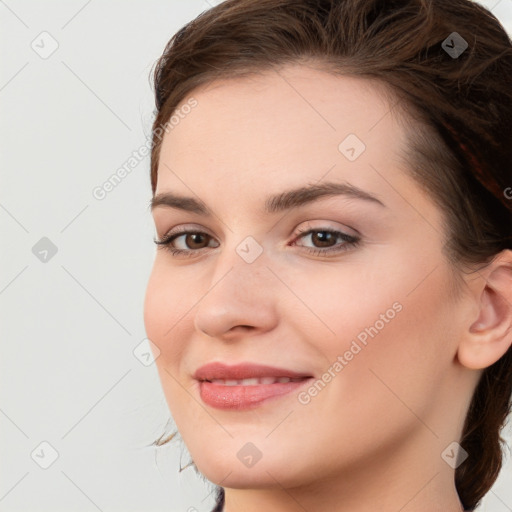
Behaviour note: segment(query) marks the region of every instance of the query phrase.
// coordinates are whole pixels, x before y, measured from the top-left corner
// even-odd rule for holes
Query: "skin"
[[[392,512],[461,511],[452,467],[440,456],[452,442],[459,441],[467,408],[482,369],[498,360],[511,344],[511,278],[506,266],[512,266],[511,251],[505,251],[489,266],[466,276],[461,295],[454,294],[454,270],[443,252],[442,212],[409,175],[397,156],[406,143],[406,129],[389,113],[390,107],[375,84],[360,78],[332,76],[311,66],[292,65],[255,76],[215,82],[192,92],[199,104],[165,135],[160,153],[157,194],[167,191],[202,199],[215,214],[210,218],[164,206],[153,209],[157,239],[179,225],[211,235],[196,242],[183,236],[174,241],[174,247],[196,252],[190,257],[176,256],[159,245],[146,292],[144,318],[147,334],[159,351],[156,363],[168,406],[195,465],[209,480],[226,488],[225,512],[282,511]],[[366,327],[373,326],[397,302],[403,307],[308,404],[299,403],[296,392],[247,411],[223,411],[203,404],[193,372],[207,362],[254,362],[305,371],[320,379]],[[379,198],[386,206],[346,196],[328,196],[285,213],[264,214],[264,198],[295,187],[325,181],[348,182]],[[301,238],[296,228],[332,229],[361,236],[360,245],[329,255],[311,255],[307,250],[328,247],[311,234]],[[351,163],[337,147],[352,132],[366,145],[366,150]],[[241,258],[235,248],[248,236],[254,237],[264,252],[250,264]],[[249,441],[263,454],[255,465],[246,468],[236,454]],[[330,245],[346,243],[337,238]]]

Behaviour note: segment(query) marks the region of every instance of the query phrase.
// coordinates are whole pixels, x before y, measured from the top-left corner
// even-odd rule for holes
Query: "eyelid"
[[[328,224],[334,221],[319,220],[315,219],[307,221],[306,222],[307,227],[303,228],[296,228],[295,233],[300,234],[306,231],[311,230],[325,230],[340,231],[349,236],[358,237],[362,236],[361,232],[354,228],[343,223],[340,228],[340,226],[333,226]],[[313,223],[318,221],[319,225],[313,225]]]
[[[203,226],[186,224],[184,225],[179,225],[170,229],[166,230],[161,239],[165,239],[169,237],[169,236],[173,236],[182,233],[194,232],[198,232],[207,234],[213,238],[216,238],[209,231],[208,229]]]

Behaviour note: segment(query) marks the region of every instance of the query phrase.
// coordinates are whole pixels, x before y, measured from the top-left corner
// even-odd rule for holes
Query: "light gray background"
[[[180,441],[159,449],[145,447],[162,433],[170,417],[154,364],[145,366],[144,353],[148,351],[143,322],[143,299],[154,255],[153,223],[147,206],[150,198],[149,156],[139,163],[102,201],[92,194],[145,143],[150,132],[154,105],[148,74],[170,37],[185,23],[218,2],[198,0],[158,0],[131,2],[118,0],[0,1],[0,149],[1,153],[0,222],[2,237],[0,292],[2,315],[0,426],[1,430],[0,512],[164,511],[169,512],[210,511],[213,485],[201,480],[190,467],[179,473],[178,468],[190,462],[188,454]],[[512,511],[512,466],[508,464],[480,511],[501,512]],[[512,0],[483,1],[512,33]],[[57,254],[33,253],[33,247],[45,236],[57,249]],[[58,457],[46,470],[40,466],[52,463],[52,449]],[[510,445],[512,431],[510,424],[505,433]],[[45,55],[58,43],[55,53]]]

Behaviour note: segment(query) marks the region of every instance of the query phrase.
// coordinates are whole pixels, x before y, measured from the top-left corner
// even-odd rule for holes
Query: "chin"
[[[220,450],[202,455],[194,459],[198,471],[214,484],[232,488],[241,489],[251,488],[252,489],[276,487],[276,479],[280,486],[291,487],[303,484],[307,473],[307,467],[302,474],[299,468],[290,463],[290,458],[278,451],[277,447],[273,452],[273,456],[267,457],[262,456],[253,466],[246,466],[237,456],[236,451],[233,456],[226,456],[226,450]],[[293,474],[289,473],[293,467]],[[241,443],[235,442],[237,446]],[[242,446],[247,445],[243,442]],[[231,450],[227,450],[231,454]]]

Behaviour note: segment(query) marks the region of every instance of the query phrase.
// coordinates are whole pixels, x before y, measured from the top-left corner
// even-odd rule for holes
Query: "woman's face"
[[[160,156],[156,196],[170,194],[190,199],[179,204],[163,199],[152,208],[158,240],[182,230],[198,234],[178,235],[169,247],[158,246],[145,300],[144,320],[148,337],[160,350],[156,363],[168,406],[195,464],[207,478],[226,487],[296,486],[345,474],[347,483],[363,467],[385,468],[394,477],[399,468],[410,479],[427,482],[439,471],[453,471],[441,454],[456,437],[465,412],[467,383],[457,359],[457,344],[467,315],[453,294],[453,273],[442,251],[443,233],[441,212],[399,164],[398,151],[406,144],[406,133],[389,112],[390,107],[370,82],[357,78],[332,76],[305,66],[292,66],[255,77],[218,82],[192,92],[195,107],[185,109],[164,137]],[[288,369],[312,377],[293,385],[266,384],[289,392],[250,404],[251,389],[198,382],[194,372],[212,361],[227,364],[251,363]],[[326,187],[332,185],[331,194],[303,193],[297,197],[291,190]],[[191,210],[192,201],[202,203],[210,214]],[[213,402],[201,398],[200,386],[207,391]],[[333,191],[335,185],[346,185],[346,193]],[[173,256],[171,248],[187,252]]]

